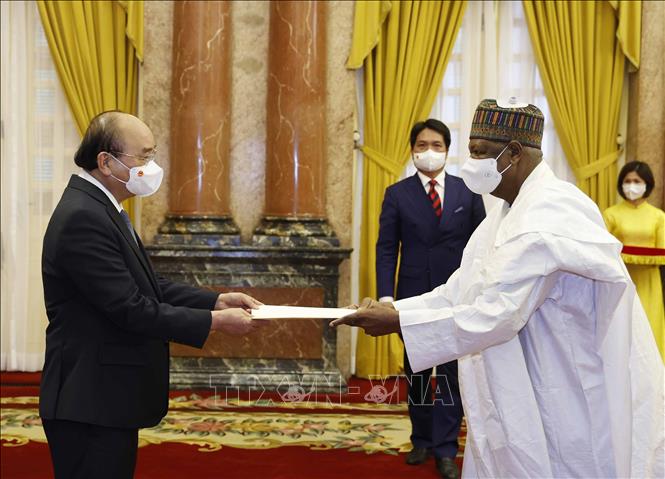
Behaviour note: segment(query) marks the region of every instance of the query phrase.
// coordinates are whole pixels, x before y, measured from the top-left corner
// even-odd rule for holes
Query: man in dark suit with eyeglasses
[[[202,348],[211,329],[242,336],[251,332],[261,323],[251,319],[250,310],[261,303],[242,293],[221,294],[169,281],[156,275],[141,241],[121,203],[132,196],[148,196],[159,188],[164,173],[156,162],[154,137],[149,128],[138,118],[121,112],[104,112],[92,120],[74,157],[81,174],[72,176],[50,220],[43,242],[42,271],[46,309],[49,322],[46,333],[46,354],[40,390],[40,413],[50,449],[56,478],[132,478],[135,466],[139,428],[155,426],[167,414],[169,379],[169,341]]]

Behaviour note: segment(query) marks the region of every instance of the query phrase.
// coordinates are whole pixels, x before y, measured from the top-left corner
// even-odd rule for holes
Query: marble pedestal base
[[[230,216],[184,215],[168,214],[154,239],[154,244],[165,245],[203,245],[207,246],[240,245],[240,230]]]
[[[268,359],[250,358],[246,359],[201,358],[172,357],[170,382],[174,389],[211,389],[224,398],[232,398],[240,392],[249,392],[255,396],[268,391],[272,392],[276,391],[283,397],[296,391],[302,395],[321,393],[346,393],[346,382],[337,367],[322,360]]]
[[[252,239],[252,243],[257,246],[314,247],[339,247],[340,243],[332,228],[325,219],[313,218],[264,216],[259,225],[255,230]]]
[[[335,392],[346,385],[336,364],[336,331],[329,328],[326,320],[280,320],[251,335],[239,338],[212,332],[203,350],[172,344],[171,385],[177,388],[251,388],[280,391],[295,388],[299,391]],[[220,291],[244,291],[267,304],[286,304],[308,306],[336,307],[340,263],[349,256],[351,250],[335,247],[240,246],[211,243],[215,246],[196,244],[154,244],[146,247],[157,273],[172,280]]]

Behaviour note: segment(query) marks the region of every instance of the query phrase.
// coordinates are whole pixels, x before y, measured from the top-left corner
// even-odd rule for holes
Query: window
[[[485,98],[506,98],[514,96],[525,102],[533,103],[540,108],[545,116],[545,128],[542,148],[545,160],[560,178],[574,182],[574,177],[562,150],[555,130],[534,56],[521,2],[469,2],[441,87],[430,116],[442,120],[451,130],[451,142],[446,171],[456,176],[468,155],[467,144],[473,114],[478,103]],[[405,169],[404,176],[411,176],[416,170],[410,161]]]
[[[46,322],[41,279],[41,250],[43,235],[51,214],[61,195],[71,174],[78,170],[73,163],[73,154],[80,140],[60,84],[45,37],[35,2],[1,2],[2,59],[1,64],[1,150],[2,154],[1,189],[2,199],[1,203],[2,299],[0,303],[1,349],[0,366],[2,370],[36,371],[42,368],[44,356],[44,333]]]

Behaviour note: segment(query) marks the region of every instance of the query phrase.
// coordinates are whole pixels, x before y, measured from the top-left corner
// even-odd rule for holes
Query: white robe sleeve
[[[393,304],[396,310],[401,311],[408,310],[431,309],[436,309],[453,306],[453,303],[451,294],[456,288],[460,270],[458,268],[450,277],[448,282],[427,293],[420,295],[396,301]]]
[[[476,266],[481,269],[480,275],[473,273],[473,277],[482,278],[479,284],[467,286],[469,291],[478,289],[478,295],[466,304],[452,304],[450,293],[454,284],[462,280],[461,275],[471,273],[463,268],[457,271],[452,281],[426,294],[395,303],[400,313],[400,325],[410,363],[414,371],[420,371],[467,355],[476,353],[494,345],[503,343],[513,338],[522,328],[533,313],[546,299],[556,281],[556,274],[551,275],[553,259],[542,236],[538,234],[526,234],[506,243]]]

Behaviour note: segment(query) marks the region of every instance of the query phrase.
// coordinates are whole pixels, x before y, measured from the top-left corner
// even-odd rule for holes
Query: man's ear
[[[102,174],[109,177],[112,173],[109,167],[109,163],[111,159],[110,155],[106,152],[99,152],[97,156],[97,165],[99,170]]]
[[[511,158],[510,162],[513,164],[519,163],[523,151],[523,147],[520,142],[516,141],[511,141],[508,146],[511,153]]]

